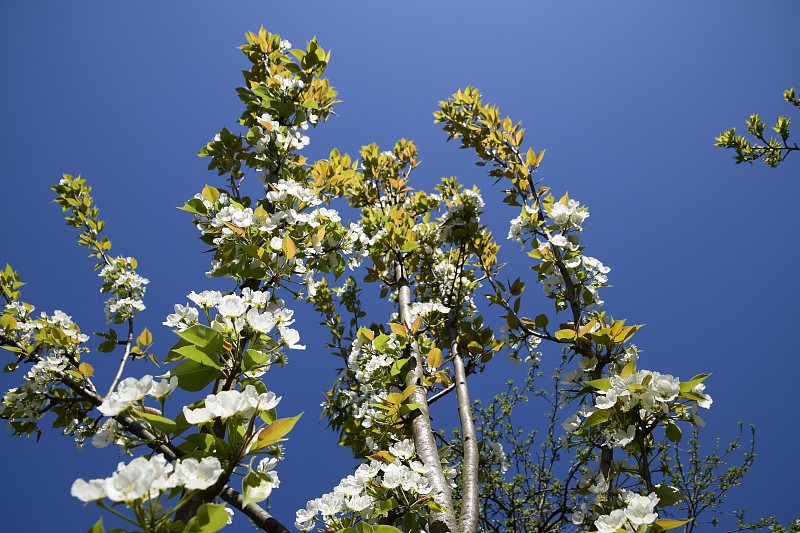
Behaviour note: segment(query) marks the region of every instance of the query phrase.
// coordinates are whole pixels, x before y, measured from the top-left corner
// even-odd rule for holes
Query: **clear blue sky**
[[[449,174],[489,191],[490,181],[431,121],[438,102],[469,83],[527,127],[526,142],[536,150],[548,149],[541,172],[548,184],[590,206],[585,237],[591,253],[613,268],[605,300],[612,315],[648,325],[637,335],[644,366],[686,377],[698,372],[714,372],[707,385],[716,402],[707,416],[707,436],[732,437],[738,419],[757,425],[759,456],[744,487],[733,493],[731,504],[749,508],[752,515],[777,514],[787,521],[796,510],[796,482],[800,469],[796,405],[796,303],[800,294],[794,277],[798,265],[796,204],[800,187],[800,156],[778,169],[734,165],[730,153],[712,147],[715,135],[758,111],[768,121],[792,109],[780,99],[783,89],[799,85],[800,3],[790,0],[760,3],[742,1],[664,2],[575,0],[542,2],[324,2],[6,2],[0,10],[0,159],[3,167],[0,263],[10,262],[28,283],[22,296],[41,310],[64,309],[88,332],[104,329],[99,281],[47,189],[67,171],[90,179],[116,253],[138,257],[141,274],[151,279],[143,321],[154,330],[158,349],[167,349],[174,340],[160,321],[191,291],[212,288],[204,274],[208,259],[188,216],[174,208],[216,178],[194,154],[223,126],[232,126],[241,109],[234,90],[246,65],[238,49],[245,32],[263,26],[300,45],[315,35],[334,53],[328,73],[342,100],[335,118],[313,133],[309,156],[324,156],[333,146],[351,152],[372,141],[387,147],[402,136],[416,140],[421,152],[420,189]],[[86,531],[99,514],[68,495],[73,479],[108,475],[120,458],[111,449],[75,451],[72,441],[48,432],[38,444],[8,437],[0,439],[4,477],[0,490],[3,531]],[[305,312],[301,329],[309,346],[283,372],[268,375],[268,386],[284,397],[281,414],[307,413],[292,435],[280,471],[282,485],[272,498],[272,512],[288,525],[304,502],[330,490],[351,468],[348,454],[318,420],[321,391],[331,382],[335,361],[321,349],[315,316]],[[510,369],[500,361],[491,375],[475,379],[476,395],[486,397]],[[498,235],[513,213],[489,214]],[[231,531],[251,531],[242,516]],[[2,388],[15,386],[9,376],[0,376]],[[151,369],[133,366],[136,375]]]

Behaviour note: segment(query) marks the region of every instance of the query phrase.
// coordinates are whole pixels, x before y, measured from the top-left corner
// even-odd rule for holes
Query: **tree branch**
[[[462,432],[462,443],[464,451],[464,458],[462,464],[462,482],[463,492],[461,500],[461,514],[459,518],[459,533],[476,533],[480,514],[478,480],[479,454],[475,427],[473,419],[472,407],[467,386],[465,366],[457,343],[457,332],[452,320],[450,324],[451,350],[455,372],[455,384],[459,414]]]
[[[421,360],[415,348],[412,348],[411,368],[405,377],[405,386],[415,386],[410,398],[412,403],[419,404],[417,414],[411,419],[413,439],[418,456],[429,469],[428,478],[432,486],[436,500],[443,508],[444,512],[434,513],[431,533],[440,532],[458,533],[455,517],[451,491],[443,472],[433,431],[431,426],[427,396],[427,388],[422,384],[423,369]],[[409,283],[402,258],[398,257],[395,269],[395,279],[398,289],[399,316],[401,320],[409,330],[412,322],[410,310],[411,296]]]

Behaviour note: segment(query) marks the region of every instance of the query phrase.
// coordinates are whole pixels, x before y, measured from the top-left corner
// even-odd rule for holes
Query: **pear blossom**
[[[206,308],[217,306],[223,295],[218,291],[212,291],[206,290],[198,294],[193,291],[187,297],[197,305]]]
[[[191,409],[183,406],[183,412],[188,423],[198,425],[207,423],[217,418],[225,419],[235,416],[250,418],[257,407],[260,411],[274,409],[282,399],[270,391],[259,394],[253,385],[247,385],[243,391],[233,390],[222,391],[216,394],[211,394],[206,397],[204,407]]]
[[[119,383],[116,392],[109,394],[98,408],[100,412],[107,416],[115,416],[137,402],[143,399],[149,392],[153,384],[153,378],[149,374],[138,380],[135,378],[126,378]]]
[[[655,508],[660,499],[655,493],[645,496],[629,492],[624,495],[626,506],[624,512],[625,516],[635,529],[642,525],[651,525],[658,517]]]
[[[277,320],[273,314],[267,311],[263,312],[259,312],[258,309],[252,308],[246,312],[245,318],[250,327],[254,330],[264,334],[269,333],[275,327]]]
[[[214,457],[205,457],[200,460],[193,458],[186,458],[179,461],[175,467],[175,476],[180,484],[189,490],[204,490],[214,485],[223,471],[220,461]]]
[[[105,498],[106,497],[105,480],[99,479],[95,479],[88,481],[88,482],[82,479],[76,479],[71,488],[71,495],[76,498],[84,502],[89,502]]]
[[[175,303],[174,307],[175,313],[168,315],[162,324],[172,328],[176,328],[179,332],[185,330],[198,321],[199,315],[198,310],[188,305],[184,306]]]
[[[598,533],[616,533],[617,530],[623,528],[626,521],[626,518],[623,510],[617,509],[606,515],[601,515],[595,520],[594,524],[597,529]]]
[[[232,294],[222,297],[217,307],[220,314],[224,317],[238,317],[246,313],[247,305],[239,296]]]

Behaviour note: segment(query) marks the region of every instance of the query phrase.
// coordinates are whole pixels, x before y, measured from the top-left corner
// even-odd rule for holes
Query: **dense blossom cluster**
[[[232,294],[223,295],[220,291],[204,291],[199,294],[192,292],[186,297],[209,313],[212,309],[217,312],[209,325],[213,330],[236,339],[247,329],[260,335],[264,341],[267,335],[277,330],[282,345],[289,349],[302,350],[306,347],[299,344],[300,336],[297,330],[288,326],[294,323],[294,311],[286,307],[284,300],[273,296],[270,292],[244,288],[240,295]],[[175,312],[167,316],[163,324],[176,329],[178,331],[183,331],[199,323],[199,310],[189,305],[176,304],[174,308]],[[264,363],[265,367],[271,364],[270,360]]]
[[[537,257],[544,261],[537,269],[542,288],[546,296],[555,300],[558,310],[566,308],[568,299],[571,297],[565,273],[569,276],[569,285],[575,288],[575,297],[584,307],[602,306],[604,302],[599,296],[598,289],[607,285],[610,268],[595,258],[582,255],[577,233],[583,231],[583,223],[589,215],[588,209],[576,201],[565,196],[559,201],[548,201],[544,203],[549,207],[543,212],[538,203],[522,204],[520,215],[510,221],[508,239],[517,241],[524,246],[530,241]],[[550,224],[545,223],[549,218]]]
[[[374,460],[360,465],[353,475],[348,475],[332,491],[319,498],[309,501],[306,508],[297,510],[295,526],[302,531],[309,531],[314,528],[315,523],[336,529],[348,525],[352,525],[359,520],[369,520],[376,506],[393,498],[408,510],[426,499],[433,492],[426,476],[429,468],[417,459],[413,443],[408,438],[390,446],[388,451],[393,459],[382,462]]]
[[[43,312],[37,317],[33,316],[34,306],[15,301],[6,306],[6,312],[15,317],[13,330],[6,332],[22,350],[33,346],[42,338],[47,339],[45,346],[46,352],[35,359],[35,362],[27,372],[21,385],[8,390],[0,403],[0,417],[12,422],[19,421],[33,428],[46,410],[51,401],[46,397],[53,387],[59,384],[66,371],[75,366],[80,355],[88,350],[84,345],[89,339],[72,320],[70,316],[57,309],[51,316]],[[64,427],[64,434],[74,434],[80,443],[86,434],[86,425],[77,421]]]
[[[257,242],[266,253],[260,253],[258,258],[237,257],[231,264],[214,259],[209,275],[220,275],[241,261],[241,268],[261,269],[285,276],[296,275],[303,276],[307,282],[313,281],[313,268],[329,271],[335,268],[343,259],[341,254],[350,255],[359,236],[357,232],[344,230],[338,210],[320,205],[322,201],[317,193],[296,181],[282,179],[267,186],[266,199],[271,207],[269,213],[262,205],[255,208],[245,207],[224,193],[220,193],[214,203],[199,193],[190,202],[196,212],[196,227],[211,238],[211,243],[218,247],[228,244],[239,244],[245,235],[249,243]],[[285,248],[287,238],[291,239],[292,253],[287,255]]]
[[[106,316],[108,322],[120,323],[145,309],[143,299],[149,280],[137,274],[135,270],[137,265],[136,260],[130,257],[118,257],[109,259],[107,264],[101,269],[99,276],[104,280],[100,291],[111,293],[111,297],[106,302]]]
[[[356,420],[362,428],[371,428],[382,423],[384,416],[383,411],[377,407],[390,392],[395,392],[398,387],[386,388],[385,382],[391,381],[389,373],[393,364],[403,356],[403,344],[394,333],[377,335],[371,340],[367,340],[360,336],[353,341],[347,360],[347,367],[340,371],[329,397],[324,405],[329,417]],[[377,445],[371,437],[366,437],[365,446],[372,451],[377,451]]]
[[[625,508],[616,509],[607,514],[601,515],[594,520],[594,524],[597,529],[598,533],[615,533],[620,529],[631,533],[638,531],[640,527],[652,525],[658,517],[656,509],[659,499],[654,492],[645,496],[628,491],[622,491],[622,498]],[[580,517],[573,516],[573,521]]]
[[[602,427],[601,432],[605,439],[603,446],[610,447],[625,447],[635,439],[637,431],[637,423],[650,425],[676,411],[676,403],[681,393],[681,381],[671,375],[641,369],[624,377],[612,374],[608,380],[610,386],[599,389],[596,394],[593,406],[584,405],[578,412],[567,418],[561,425],[569,433],[576,432],[584,428],[587,420],[598,411],[614,410],[619,412],[621,416],[609,416],[607,424]],[[699,407],[709,408],[712,402],[710,395],[704,393],[705,387],[701,382],[690,391],[704,399],[696,401]],[[698,416],[693,408],[693,421],[702,425],[702,420]],[[636,418],[624,417],[624,413],[634,413]]]
[[[71,494],[82,501],[89,502],[106,498],[113,502],[124,502],[129,504],[137,500],[158,498],[162,493],[178,487],[183,487],[188,490],[204,490],[215,484],[223,472],[220,461],[214,457],[205,457],[201,460],[189,458],[169,462],[159,453],[150,458],[138,457],[127,464],[119,463],[116,472],[107,478],[89,480],[77,479],[72,485]]]
[[[225,419],[236,416],[249,420],[258,409],[260,411],[274,409],[282,399],[270,391],[259,394],[253,385],[247,385],[242,391],[234,390],[228,390],[206,396],[202,406],[192,409],[184,406],[183,413],[188,423],[195,425],[203,425],[218,418]]]
[[[146,396],[150,396],[154,398],[162,398],[170,394],[177,386],[178,382],[176,376],[156,382],[152,375],[146,375],[139,379],[131,377],[123,380],[118,384],[116,391],[108,395],[100,406],[98,406],[98,410],[106,416],[114,416],[134,405],[142,401]]]
[[[477,188],[470,189],[462,189],[451,199],[446,202],[446,209],[440,220],[440,228],[441,236],[444,241],[449,241],[454,238],[456,241],[465,239],[468,234],[459,236],[455,235],[456,230],[460,229],[464,231],[468,231],[480,223],[480,215],[484,206],[484,202]]]

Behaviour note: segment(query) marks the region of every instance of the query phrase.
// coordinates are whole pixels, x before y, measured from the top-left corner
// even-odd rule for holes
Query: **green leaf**
[[[677,528],[693,520],[691,519],[676,520],[674,519],[657,519],[653,524],[656,531],[663,531]]]
[[[684,500],[685,498],[681,491],[674,487],[663,485],[657,485],[653,486],[653,490],[659,498],[659,506],[666,507],[674,505]]]
[[[207,453],[216,455],[218,441],[214,436],[207,433],[197,433],[185,437],[185,441],[194,447],[189,451],[194,451],[195,449],[203,451]]]
[[[591,380],[584,383],[596,389],[603,391],[607,391],[611,388],[610,379],[608,378],[600,378],[602,379]]]
[[[372,529],[374,533],[401,533],[403,532],[399,529],[389,525],[372,525]]]
[[[148,346],[153,343],[153,338],[151,332],[145,327],[138,337],[136,341],[140,344]]]
[[[283,437],[290,432],[303,413],[294,417],[279,419],[260,431],[252,448],[251,452],[276,443]]]
[[[437,368],[441,367],[442,361],[442,350],[436,347],[432,347],[427,356],[427,363],[430,367]]]
[[[367,523],[363,522],[359,522],[357,526],[357,532],[360,533],[374,533],[374,531],[371,525]]]
[[[97,350],[102,353],[108,353],[113,352],[117,345],[116,341],[112,340],[106,340],[98,346]]]
[[[680,397],[700,402],[701,401],[705,401],[705,397],[699,394],[691,392],[680,392]]]
[[[415,241],[406,241],[401,247],[401,252],[406,253],[410,252],[417,249],[420,245]]]
[[[136,416],[145,420],[155,428],[165,433],[171,433],[176,429],[177,425],[174,421],[168,418],[143,411],[138,411],[134,410],[133,412]]]
[[[711,375],[709,374],[698,374],[689,380],[680,384],[680,388],[681,392],[689,392]]]
[[[208,503],[200,506],[196,514],[188,523],[184,533],[213,533],[220,530],[226,526],[229,515],[225,510],[225,504],[212,504]]]
[[[103,519],[101,516],[96,523],[94,525],[87,533],[105,533],[105,530],[103,526]]]
[[[631,361],[625,365],[622,369],[620,373],[620,377],[625,378],[632,374],[636,372],[636,361]]]
[[[220,195],[218,190],[212,186],[206,185],[203,189],[201,194],[204,198],[212,203],[214,203],[218,200]]]
[[[223,337],[216,331],[208,327],[197,324],[183,331],[174,332],[181,338],[194,345],[201,347],[207,347],[213,349],[214,352],[221,352],[223,349]]]
[[[171,352],[177,353],[204,366],[219,369],[221,368],[216,355],[209,354],[207,350],[191,344],[173,349]]]
[[[288,234],[284,236],[282,242],[282,250],[287,260],[291,259],[295,256],[296,252],[296,246],[294,242]]]
[[[0,328],[5,329],[12,330],[16,328],[17,323],[15,318],[10,314],[3,314],[0,318]]]
[[[247,349],[245,352],[242,363],[242,371],[247,372],[268,362],[269,357],[268,355],[258,350],[252,349]]]
[[[203,389],[219,376],[219,372],[212,368],[200,364],[192,360],[188,360],[181,363],[170,370],[170,375],[178,377],[178,386],[182,389],[191,392],[197,392]]]
[[[574,340],[576,336],[576,332],[571,329],[562,329],[554,333],[557,340]]]
[[[610,417],[610,412],[606,409],[597,409],[588,417],[584,423],[585,427],[592,427],[601,423],[608,421]]]
[[[679,426],[670,423],[666,426],[665,430],[666,436],[671,442],[677,443],[681,441],[682,436],[682,432]]]
[[[376,350],[382,350],[383,348],[390,339],[390,336],[385,334],[381,334],[373,340],[373,345]]]
[[[407,333],[406,329],[404,325],[399,323],[389,323],[390,328],[392,332],[399,337],[403,338],[407,338]]]

